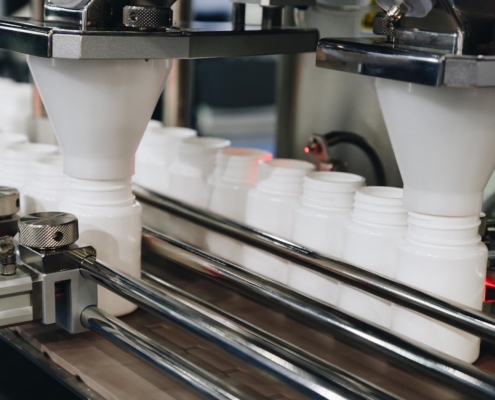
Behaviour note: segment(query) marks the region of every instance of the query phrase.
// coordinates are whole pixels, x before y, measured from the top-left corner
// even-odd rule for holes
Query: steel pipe
[[[304,247],[231,220],[205,210],[193,207],[181,202],[155,193],[135,185],[134,192],[139,201],[152,205],[157,208],[189,220],[200,225],[269,252],[310,270],[341,282],[355,288],[392,302],[403,307],[420,313],[495,343],[495,319],[474,309],[449,302],[372,273],[337,259],[332,258]]]
[[[259,302],[266,304],[267,299],[283,307],[286,314],[301,319],[305,322],[315,322],[344,338],[353,345],[360,345],[378,352],[388,359],[392,358],[404,368],[414,368],[422,374],[435,376],[457,387],[471,395],[476,392],[478,398],[493,398],[495,394],[495,379],[492,375],[485,373],[470,365],[436,351],[412,343],[394,335],[386,330],[348,315],[331,306],[320,303],[283,286],[205,252],[149,229],[143,228],[143,248],[149,251],[213,278],[220,283],[230,287],[234,285]]]
[[[251,324],[233,315],[228,313],[197,297],[148,272],[143,271],[141,276],[173,292],[182,298],[185,303],[193,307],[198,304],[207,309],[213,314],[220,316],[227,323],[237,325],[243,329],[251,335],[261,338],[265,341],[270,343],[288,354],[290,353],[305,361],[314,368],[317,373],[322,373],[326,375],[329,380],[339,380],[344,386],[351,387],[355,387],[354,391],[359,392],[367,398],[394,399],[397,398],[378,389],[370,384],[355,377],[349,374],[343,370],[295,346],[284,340],[258,328]]]
[[[235,355],[246,360],[288,383],[312,398],[323,399],[392,399],[393,397],[376,389],[347,373],[334,368],[320,369],[321,363],[313,364],[312,359],[306,359],[283,348],[283,340],[272,341],[260,331],[254,333],[232,319],[228,319],[202,304],[185,298],[176,292],[165,288],[161,290],[142,280],[114,270],[92,257],[81,262],[82,275],[139,306],[147,311],[175,322]]]
[[[201,369],[186,359],[155,343],[150,339],[128,325],[97,308],[92,306],[85,309],[81,316],[81,321],[85,327],[100,333],[135,353],[166,372],[208,398],[222,400],[247,400],[252,397],[241,392],[237,389],[226,385],[219,379],[213,375]]]

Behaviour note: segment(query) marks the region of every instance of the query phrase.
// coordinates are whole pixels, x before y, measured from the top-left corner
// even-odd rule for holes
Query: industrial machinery
[[[173,237],[173,226],[160,232],[143,227],[143,273],[140,279],[117,271],[100,260],[95,249],[78,241],[78,219],[62,212],[31,214],[20,219],[18,236],[12,226],[18,206],[15,189],[0,189],[0,228],[5,228],[0,239],[0,326],[17,328],[1,330],[1,337],[35,359],[39,366],[49,370],[82,398],[116,397],[98,380],[114,367],[101,361],[101,353],[110,353],[121,363],[116,367],[122,398],[129,398],[133,389],[144,387],[141,397],[160,398],[178,393],[180,398],[249,399],[253,398],[378,399],[452,398],[495,399],[494,355],[495,319],[490,315],[434,296],[233,221],[135,186],[133,192],[148,212],[177,217],[193,223],[193,229],[210,229],[300,266],[484,339],[482,358],[473,366],[317,301]],[[83,1],[48,0],[42,20],[0,19],[0,47],[34,56],[30,64],[64,148],[96,165],[98,160],[89,157],[87,150],[117,147],[117,141],[108,143],[92,132],[78,147],[69,138],[72,133],[61,116],[81,114],[78,120],[87,119],[98,125],[95,108],[54,101],[56,91],[65,95],[72,87],[62,88],[42,75],[50,65],[63,65],[64,77],[80,78],[80,71],[65,61],[182,59],[310,52],[316,50],[318,31],[306,28],[282,27],[282,6],[314,6],[312,0],[275,0],[249,1],[263,6],[263,25],[253,28],[244,24],[244,4],[235,2],[233,24],[173,27],[172,1],[87,0]],[[376,16],[373,30],[382,37],[363,39],[321,39],[317,48],[317,66],[429,86],[494,87],[495,65],[491,52],[495,23],[495,10],[489,1],[426,0],[382,1],[386,14]],[[141,307],[135,316],[117,319],[96,308],[98,285]],[[409,123],[423,110],[418,100],[416,109],[384,101],[384,113]],[[490,166],[458,164],[469,171],[461,180],[483,184]],[[69,360],[75,348],[96,358],[72,371]],[[97,332],[126,349],[93,350],[101,345],[88,330]],[[398,147],[400,169],[411,171],[403,148]],[[109,124],[100,130],[116,141],[119,127]],[[406,173],[410,202],[415,200],[415,180]],[[73,158],[68,171],[79,179],[81,170]],[[432,129],[436,129],[452,114],[440,114]],[[40,321],[53,329],[30,324],[25,330],[21,324]],[[139,142],[137,131],[126,137],[129,143]],[[57,338],[57,345],[41,340],[43,335]],[[141,120],[147,120],[152,110],[145,107]],[[120,170],[107,172],[113,179],[120,178]],[[13,332],[28,340],[39,352],[24,343]],[[173,387],[167,375],[182,383]],[[486,120],[475,127],[484,130]],[[46,352],[53,360],[47,360],[40,352]],[[124,160],[133,150],[125,149]],[[143,91],[138,95],[156,96]]]

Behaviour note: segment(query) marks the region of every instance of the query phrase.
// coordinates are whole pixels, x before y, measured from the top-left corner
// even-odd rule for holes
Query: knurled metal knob
[[[79,238],[78,223],[77,217],[69,213],[57,212],[43,212],[30,214],[21,218],[19,222],[19,241],[21,245],[38,249],[55,249],[70,245],[76,242]]]
[[[137,28],[144,30],[152,30],[168,28],[172,27],[173,21],[173,13],[172,9],[164,7],[146,6],[125,6],[123,13],[123,24],[128,27]]]
[[[0,186],[0,218],[3,218],[11,216],[15,214],[19,211],[19,193],[17,189],[8,187],[4,187]]]

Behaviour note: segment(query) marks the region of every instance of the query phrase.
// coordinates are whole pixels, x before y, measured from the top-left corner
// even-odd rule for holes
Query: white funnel
[[[441,216],[472,216],[480,213],[482,205],[483,191],[495,167],[495,88],[438,88],[376,78],[376,87],[379,100],[404,183],[404,205],[410,211]]]
[[[29,56],[28,63],[64,153],[64,171],[70,177],[89,180],[115,180],[131,177],[134,173],[134,157],[141,139],[164,86],[172,65],[171,60],[78,60],[38,58]]]

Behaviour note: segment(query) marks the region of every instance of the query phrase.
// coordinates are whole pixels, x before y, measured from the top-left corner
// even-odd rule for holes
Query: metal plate
[[[409,46],[400,46],[387,42],[385,38],[375,39],[371,38],[355,39],[336,39],[324,38],[318,43],[316,66],[322,68],[354,73],[364,75],[434,86],[467,87],[495,87],[495,56],[466,56],[454,55],[442,50],[431,50]]]
[[[314,29],[287,28],[265,29],[258,27],[247,27],[242,30],[234,30],[231,23],[202,23],[181,31],[173,29],[163,32],[146,32],[122,30],[111,31],[93,28],[83,31],[72,29],[68,25],[39,23],[24,19],[0,19],[0,47],[10,50],[41,57],[47,57],[77,59],[151,59],[172,58],[185,59],[231,57],[278,54],[291,54],[315,51],[318,38],[318,31]]]

